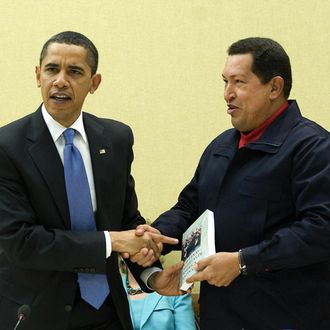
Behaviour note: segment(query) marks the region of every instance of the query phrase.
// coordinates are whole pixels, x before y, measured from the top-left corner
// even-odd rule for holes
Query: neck
[[[136,288],[134,287],[139,287],[139,284],[138,283],[131,273],[132,272],[128,272],[127,276],[128,280],[128,284],[129,283],[131,287]]]
[[[128,295],[130,298],[130,300],[133,295],[135,298],[133,299],[142,299],[145,295],[141,288],[139,286],[137,282],[132,275],[131,275],[129,271],[127,274],[126,281],[126,288]],[[135,297],[136,295],[137,297]]]

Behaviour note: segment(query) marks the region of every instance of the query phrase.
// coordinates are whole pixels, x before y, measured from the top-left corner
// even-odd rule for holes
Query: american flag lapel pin
[[[100,149],[99,152],[100,155],[106,154],[106,150],[104,149]]]

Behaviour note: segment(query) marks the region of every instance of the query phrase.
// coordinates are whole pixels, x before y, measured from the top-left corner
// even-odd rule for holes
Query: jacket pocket
[[[281,198],[283,187],[282,183],[274,180],[268,179],[270,178],[264,179],[257,177],[247,176],[241,183],[239,187],[239,192],[240,194],[259,199],[274,201],[279,201]]]

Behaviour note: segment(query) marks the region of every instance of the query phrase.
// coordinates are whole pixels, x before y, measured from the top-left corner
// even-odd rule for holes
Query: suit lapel
[[[32,159],[36,166],[39,170],[45,181],[53,198],[54,202],[58,209],[59,214],[61,214],[65,228],[69,228],[70,226],[69,215],[65,188],[63,166],[57,150],[42,116],[40,108],[37,112],[32,115],[31,120],[31,129],[27,134],[27,138],[31,143],[29,150]]]
[[[109,215],[111,211],[109,213],[109,203],[111,206],[111,197],[109,193],[114,185],[113,181],[116,180],[112,174],[111,170],[114,161],[112,153],[112,143],[110,138],[105,133],[104,127],[101,125],[99,120],[95,120],[94,117],[91,117],[84,113],[83,120],[84,118],[84,125],[89,144],[89,146],[92,164],[95,190],[97,205],[96,221],[98,230],[109,230]]]
[[[146,323],[150,316],[153,312],[160,299],[163,297],[157,294],[148,294],[145,298],[144,304],[143,307],[142,315],[140,323],[140,328],[142,329],[145,323]]]

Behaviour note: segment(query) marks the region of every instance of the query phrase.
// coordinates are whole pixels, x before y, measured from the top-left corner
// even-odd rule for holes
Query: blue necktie
[[[64,130],[63,135],[65,139],[64,158],[64,167],[65,181],[71,221],[71,229],[74,231],[96,231],[96,227],[87,176],[86,173],[82,157],[78,149],[74,146],[73,141],[75,130],[71,128]],[[103,274],[96,274],[78,273],[78,280],[80,288],[81,296],[84,300],[97,309],[99,309],[109,293],[109,288],[106,276]]]

